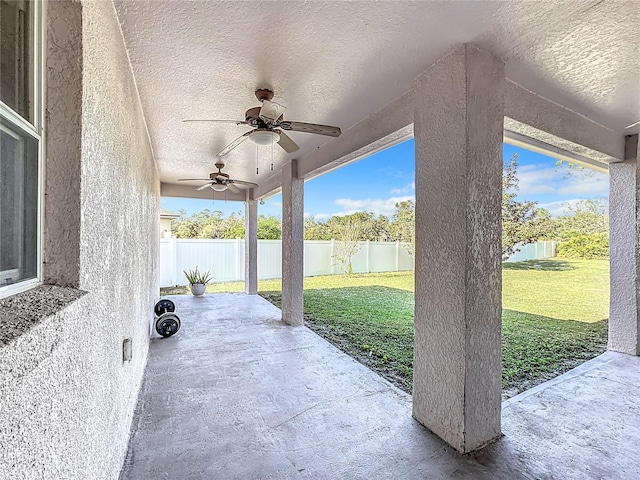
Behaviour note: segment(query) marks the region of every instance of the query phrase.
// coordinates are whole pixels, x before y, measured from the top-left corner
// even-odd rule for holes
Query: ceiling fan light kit
[[[216,191],[221,192],[225,191],[227,188],[227,186],[223,184],[217,183],[213,183],[212,185],[211,183],[211,188]]]
[[[251,133],[249,137],[254,143],[260,146],[270,146],[275,143],[280,141],[280,134],[275,131],[267,129],[258,129]]]
[[[218,153],[217,157],[223,157],[239,146],[249,137],[256,145],[272,145],[276,143],[288,153],[296,152],[300,147],[287,135],[283,131],[294,131],[336,137],[341,135],[340,127],[283,120],[283,113],[286,108],[278,103],[272,101],[273,91],[266,89],[258,89],[254,93],[263,106],[250,108],[245,112],[245,121],[225,120],[182,120],[186,122],[200,121],[234,123],[238,125],[247,125],[255,129],[245,133],[234,140]]]

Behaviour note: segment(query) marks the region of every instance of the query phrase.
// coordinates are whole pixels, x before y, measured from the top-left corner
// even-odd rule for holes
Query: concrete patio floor
[[[640,479],[640,457],[636,451],[640,441],[640,358],[609,352],[560,377],[503,402],[503,438],[475,455],[461,456],[411,418],[411,397],[304,327],[289,327],[280,322],[280,311],[260,297],[241,294],[219,294],[202,297],[174,296],[183,328],[169,339],[153,338],[133,425],[128,453],[120,479],[447,479]]]

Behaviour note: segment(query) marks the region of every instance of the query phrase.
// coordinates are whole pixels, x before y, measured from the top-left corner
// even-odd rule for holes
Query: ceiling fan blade
[[[249,123],[245,121],[233,120],[226,120],[204,119],[183,119],[182,121],[183,123],[198,122],[222,123],[233,123],[237,125],[245,124]]]
[[[210,181],[211,179],[209,178],[205,179],[199,178],[197,179],[179,179],[176,181]]]
[[[212,185],[212,182],[208,182],[210,183],[205,184],[198,188],[196,188],[196,191],[199,191],[209,187]]]
[[[262,106],[259,113],[259,117],[266,123],[272,123],[276,121],[281,118],[286,107],[277,103],[264,99],[262,102]]]
[[[634,127],[638,125],[640,125],[640,120],[636,122],[629,125],[625,127],[625,129],[629,129]]]
[[[231,183],[240,185],[248,187],[254,188],[258,187],[258,184],[251,182],[239,180],[237,180],[233,179],[235,180],[230,180],[229,179],[228,184]]]
[[[288,153],[292,153],[296,151],[300,148],[290,137],[280,130],[273,130],[280,135],[280,139],[277,143]]]
[[[284,121],[280,123],[279,128],[289,131],[296,131],[317,134],[335,137],[340,136],[341,132],[340,128],[338,127],[324,125],[290,121]]]
[[[221,151],[217,154],[218,158],[228,154],[229,153],[234,149],[244,142],[254,130],[250,130],[250,131],[237,138],[232,142],[228,145]]]
[[[229,190],[234,193],[240,193],[240,189],[239,189],[231,182],[227,182],[227,184],[226,185]]]

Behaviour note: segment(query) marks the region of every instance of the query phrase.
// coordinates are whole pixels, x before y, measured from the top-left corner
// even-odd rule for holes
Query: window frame
[[[34,138],[38,142],[37,155],[37,183],[36,248],[36,277],[0,287],[0,298],[10,296],[30,289],[42,283],[43,278],[42,259],[43,231],[44,169],[45,137],[44,133],[45,111],[45,95],[46,89],[44,73],[45,65],[46,2],[30,0],[31,17],[30,22],[31,26],[32,66],[29,82],[32,87],[32,105],[30,106],[32,122],[28,121],[0,100],[0,114],[4,119]]]

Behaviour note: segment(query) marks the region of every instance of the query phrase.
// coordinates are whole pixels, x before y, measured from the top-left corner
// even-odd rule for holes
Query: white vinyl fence
[[[188,284],[183,271],[198,266],[201,271],[210,270],[216,282],[244,281],[244,239],[180,239],[160,239],[160,287]],[[369,273],[393,271],[407,271],[413,269],[413,259],[408,253],[403,242],[373,242],[359,242],[361,248],[352,258],[353,273]],[[304,241],[304,276],[343,274],[341,264],[332,258],[335,248],[335,241]],[[280,240],[258,240],[258,280],[281,278],[281,266],[282,260]],[[534,259],[550,258],[555,255],[555,242],[540,242],[536,244],[520,246],[521,250],[510,257],[507,261],[513,262]]]
[[[244,281],[244,239],[171,239],[160,239],[160,287],[188,284],[182,270],[192,269],[198,266],[201,271],[210,270],[216,282]],[[404,242],[370,242],[359,242],[361,248],[352,258],[353,273],[370,273],[392,271],[404,271],[413,269],[413,260],[406,250]],[[343,273],[340,263],[332,258],[336,241],[304,241],[304,276],[339,274]],[[281,240],[258,240],[258,280],[266,279],[281,278]]]
[[[555,257],[557,242],[553,241],[547,241],[543,242],[539,242],[526,245],[519,244],[515,247],[520,250],[509,257],[505,262],[518,262],[528,260],[542,259]]]

